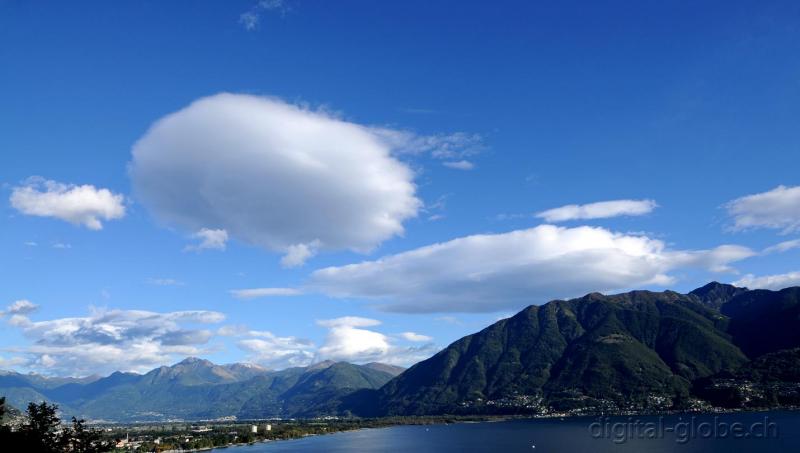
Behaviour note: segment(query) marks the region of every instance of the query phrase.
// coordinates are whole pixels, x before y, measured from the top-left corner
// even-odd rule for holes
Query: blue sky
[[[636,288],[690,290],[712,279],[769,288],[798,285],[799,221],[800,7],[794,2],[397,2],[291,0],[172,2],[25,2],[0,0],[0,294],[4,311],[0,333],[0,367],[63,374],[105,373],[114,369],[143,370],[196,354],[219,362],[254,361],[275,368],[325,359],[411,364],[460,337],[529,305],[597,290],[610,292]],[[535,215],[560,206],[622,201],[562,210],[555,216]]]

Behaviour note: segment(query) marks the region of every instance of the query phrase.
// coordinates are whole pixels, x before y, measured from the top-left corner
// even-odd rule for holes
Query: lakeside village
[[[98,432],[103,440],[110,441],[114,452],[147,452],[170,453],[197,451],[229,446],[300,438],[310,436],[362,429],[387,427],[402,424],[427,424],[485,420],[488,417],[391,417],[368,419],[325,417],[310,419],[278,419],[243,421],[237,421],[235,417],[225,417],[217,420],[193,423],[187,422],[177,422],[118,424],[91,424],[92,428]]]
[[[129,452],[133,451],[146,452],[171,453],[204,450],[221,447],[300,438],[310,436],[369,428],[379,428],[407,424],[432,424],[487,420],[492,417],[477,417],[434,416],[430,417],[389,417],[365,419],[329,417],[324,417],[313,419],[275,419],[252,421],[237,421],[232,417],[199,423],[178,422],[119,425],[94,425],[93,428],[99,431],[103,439],[112,441],[116,452]]]
[[[544,408],[540,396],[520,395],[512,398],[478,401],[463,406],[480,413],[480,406],[493,409],[494,414],[478,415],[405,416],[372,418],[359,418],[328,416],[311,419],[287,419],[275,418],[260,420],[238,420],[233,416],[195,423],[183,421],[154,423],[114,424],[93,424],[94,429],[100,431],[104,439],[113,441],[116,452],[148,452],[171,453],[204,450],[221,447],[300,438],[309,436],[361,429],[386,427],[404,424],[441,424],[476,421],[499,420],[513,418],[558,418],[604,414],[629,415],[648,413],[673,413],[668,408],[670,399],[660,395],[650,395],[645,404],[620,407],[608,400],[594,401],[593,407],[573,407],[569,409],[555,410]],[[713,407],[700,400],[693,399],[684,412],[735,412],[736,410]],[[508,410],[508,414],[502,415],[504,409]]]
[[[422,425],[524,418],[558,418],[595,415],[650,415],[682,412],[711,413],[736,412],[745,408],[716,407],[703,400],[690,398],[679,412],[672,408],[672,398],[666,395],[650,394],[638,401],[620,405],[612,400],[590,398],[576,391],[566,391],[561,394],[557,404],[547,403],[541,395],[517,395],[493,400],[477,399],[461,403],[459,412],[465,415],[395,416],[376,418],[361,418],[328,416],[311,419],[291,419],[275,418],[255,420],[239,420],[233,416],[195,422],[182,420],[117,423],[97,421],[87,423],[87,428],[97,435],[96,440],[110,448],[102,451],[171,453],[206,450],[221,447],[300,438],[310,436],[368,428],[377,428],[408,424]],[[767,401],[763,389],[735,380],[723,381],[714,385],[717,390],[735,389],[746,400],[754,403]],[[12,432],[22,429],[27,419],[18,410],[5,423]],[[748,410],[770,410],[770,405],[756,404]],[[147,413],[148,418],[163,414]],[[794,406],[783,409],[800,409]]]

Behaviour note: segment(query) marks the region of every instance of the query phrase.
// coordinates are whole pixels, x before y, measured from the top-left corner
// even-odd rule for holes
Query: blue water
[[[311,452],[483,452],[588,453],[622,452],[639,453],[679,452],[683,453],[800,452],[800,412],[770,412],[689,416],[616,417],[600,420],[596,417],[559,419],[546,419],[419,426],[401,426],[345,432],[287,441],[278,441],[233,448],[227,451],[236,453]]]

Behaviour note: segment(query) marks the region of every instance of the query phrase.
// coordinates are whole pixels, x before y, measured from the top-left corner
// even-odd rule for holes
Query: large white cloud
[[[399,345],[387,335],[367,328],[379,326],[382,322],[374,319],[350,316],[318,321],[317,324],[329,329],[325,342],[317,351],[316,360],[322,360],[345,361],[355,363],[380,362],[403,366],[407,366],[429,357],[439,349],[431,343],[432,338],[419,335],[412,339],[401,336],[405,340],[415,342],[427,341],[426,345],[418,346]]]
[[[786,233],[800,230],[800,186],[788,187],[781,185],[770,191],[749,195],[733,200],[725,205],[734,222],[733,230],[743,230],[755,228],[764,228],[779,229]]]
[[[651,212],[658,206],[654,200],[632,200],[624,199],[599,202],[581,205],[567,205],[551,209],[537,213],[536,217],[541,218],[550,223],[582,219],[589,219],[608,218],[622,216],[638,216],[647,214]]]
[[[252,331],[243,326],[228,326],[219,330],[219,334],[238,337],[237,346],[247,354],[248,360],[273,368],[283,368],[291,366],[306,366],[313,363],[327,360],[357,363],[380,362],[404,366],[408,366],[433,355],[438,349],[432,342],[432,337],[415,334],[409,339],[405,334],[398,337],[408,342],[425,343],[420,345],[399,344],[396,339],[372,329],[382,324],[379,320],[353,316],[347,316],[333,319],[318,320],[317,325],[328,330],[324,343],[317,347],[313,342],[292,336],[281,337],[267,331]]]
[[[416,215],[422,203],[415,195],[412,170],[392,156],[392,145],[373,129],[269,98],[244,95],[220,94],[198,100],[187,107],[156,122],[134,146],[129,167],[136,195],[160,221],[195,232],[204,229],[225,230],[231,237],[272,250],[290,254],[283,264],[290,266],[299,264],[318,250],[349,250],[367,252],[385,240],[403,233],[405,220]]]
[[[788,272],[790,273],[761,276],[756,276],[752,274],[748,274],[733,283],[733,285],[753,289],[762,289],[779,290],[787,287],[800,286],[800,272]]]
[[[518,309],[528,304],[542,303],[555,298],[578,296],[593,291],[610,291],[650,285],[668,285],[674,280],[668,273],[678,268],[696,267],[718,271],[730,270],[729,264],[753,255],[753,251],[744,247],[727,245],[708,250],[670,250],[662,241],[640,236],[617,233],[602,228],[590,227],[563,228],[551,225],[542,226],[500,234],[487,234],[468,236],[361,263],[320,269],[312,273],[308,287],[334,297],[352,297],[377,301],[382,308],[392,311],[411,312],[473,312]]]
[[[225,319],[222,313],[210,311],[182,311],[162,313],[138,310],[94,310],[89,316],[38,321],[33,321],[19,313],[9,319],[9,324],[20,329],[31,342],[30,346],[14,348],[13,352],[28,357],[26,366],[52,373],[71,375],[82,375],[115,371],[147,371],[153,367],[173,362],[178,358],[202,354],[205,350],[203,346],[212,338],[213,333],[206,329],[197,329],[192,326],[219,323]]]
[[[91,185],[77,185],[65,184],[37,177],[31,177],[24,184],[13,188],[10,200],[12,206],[23,214],[44,217],[54,217],[78,225],[83,225],[90,229],[99,230],[103,227],[101,220],[112,220],[122,218],[125,214],[124,197],[107,189],[97,188]]]
[[[353,317],[346,317],[338,319],[321,321],[317,323],[330,329],[325,343],[318,351],[320,358],[338,361],[343,360],[361,362],[377,360],[389,354],[390,345],[387,337],[381,333],[363,328],[380,324],[377,320]]]

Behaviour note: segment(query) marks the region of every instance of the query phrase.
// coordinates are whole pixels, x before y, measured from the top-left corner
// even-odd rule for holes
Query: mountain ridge
[[[341,407],[362,415],[412,415],[458,413],[517,413],[540,414],[568,411],[572,413],[674,410],[698,409],[709,405],[697,392],[697,381],[738,373],[766,353],[774,353],[800,345],[800,288],[789,288],[779,291],[751,290],[712,282],[685,295],[672,291],[655,292],[638,290],[614,295],[591,293],[583,297],[530,306],[511,317],[497,322],[476,333],[457,340],[429,359],[417,363],[376,391],[362,391],[344,400]],[[781,382],[782,394],[771,400],[793,401],[800,393],[798,382]]]
[[[578,298],[533,305],[458,340],[408,369],[380,363],[357,365],[341,362],[320,362],[304,367],[270,370],[250,364],[217,365],[204,359],[189,357],[173,365],[157,368],[143,374],[117,372],[99,379],[53,378],[9,372],[0,374],[0,394],[10,394],[9,402],[22,408],[26,401],[46,399],[61,405],[63,411],[93,419],[123,420],[209,419],[227,416],[246,418],[288,417],[465,414],[524,414],[528,415],[649,412],[667,410],[706,410],[712,407],[773,408],[800,404],[800,286],[777,291],[754,290],[713,282],[686,293],[637,290],[619,294],[591,293]]]
[[[61,385],[52,385],[53,378],[13,372],[0,373],[0,394],[8,396],[9,403],[23,408],[28,402],[45,400],[59,405],[62,412],[95,420],[103,419],[117,421],[215,418],[230,416],[244,416],[250,418],[288,416],[328,404],[320,394],[335,399],[360,388],[377,388],[396,375],[370,367],[342,362],[318,363],[308,367],[298,367],[275,371],[252,364],[239,363],[218,365],[205,359],[188,357],[172,365],[158,367],[146,373],[115,372],[87,383],[72,379]]]

